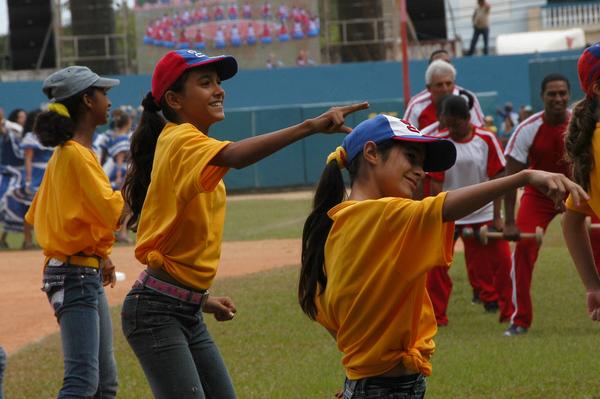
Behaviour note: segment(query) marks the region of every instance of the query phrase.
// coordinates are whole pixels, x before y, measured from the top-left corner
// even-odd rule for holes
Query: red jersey
[[[427,90],[423,90],[412,97],[406,106],[406,110],[403,118],[409,122],[420,130],[426,127],[437,120],[435,104],[431,101],[431,93]],[[471,118],[471,123],[476,126],[484,126],[484,116],[477,98],[475,94],[459,86],[455,85],[452,95],[459,95],[460,90],[468,91],[472,96],[474,101],[473,107],[470,112]],[[425,112],[427,114],[422,117],[420,116]]]
[[[507,145],[505,152],[505,156],[509,156],[521,163],[528,165],[528,168],[570,175],[568,165],[564,158],[565,145],[564,140],[571,114],[568,110],[568,116],[564,122],[558,125],[551,125],[546,122],[543,111],[535,114],[528,118],[517,126]],[[533,190],[529,185],[526,189]]]

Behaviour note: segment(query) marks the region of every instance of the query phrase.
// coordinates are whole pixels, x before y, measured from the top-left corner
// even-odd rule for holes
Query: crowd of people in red
[[[302,7],[289,7],[285,4],[280,4],[275,12],[270,2],[266,2],[258,9],[247,1],[240,8],[235,1],[229,4],[219,3],[210,5],[206,2],[199,2],[193,8],[177,9],[170,14],[166,13],[160,18],[152,21],[148,24],[144,38],[144,44],[169,48],[193,48],[202,49],[209,47],[220,49],[230,46],[237,47],[244,45],[254,45],[259,42],[265,44],[271,44],[275,38],[282,42],[319,36],[319,18]]]

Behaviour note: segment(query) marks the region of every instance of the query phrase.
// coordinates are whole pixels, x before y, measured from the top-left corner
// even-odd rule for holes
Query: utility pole
[[[51,2],[52,14],[52,21],[54,33],[55,60],[55,68],[59,70],[62,66],[62,61],[61,57],[62,53],[62,42],[61,37],[62,19],[61,12],[62,14],[61,0],[54,0]]]
[[[405,108],[408,103],[410,99],[410,84],[409,67],[408,50],[407,27],[408,16],[407,11],[406,4],[406,0],[398,0],[399,4],[400,12],[400,25],[401,43],[402,59],[403,81],[403,93]]]

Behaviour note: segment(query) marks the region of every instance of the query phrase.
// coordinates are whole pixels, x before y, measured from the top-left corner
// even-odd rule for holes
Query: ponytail
[[[594,164],[594,159],[592,151],[592,140],[596,125],[596,109],[598,105],[596,98],[585,97],[574,106],[572,115],[565,138],[565,156],[567,161],[571,163],[571,168],[573,179],[587,191],[589,188],[589,176]]]
[[[157,105],[151,92],[148,92],[142,101],[143,110],[140,122],[131,138],[130,161],[122,191],[131,212],[131,216],[126,227],[136,232],[138,225],[139,219],[150,182],[155,151],[158,138],[167,121],[179,124],[179,115],[169,107],[163,94],[159,105]],[[186,70],[171,86],[168,90],[181,93],[191,70]],[[162,116],[158,113],[162,111]]]
[[[131,212],[131,217],[127,223],[127,227],[135,231],[138,223],[142,208],[151,179],[151,173],[156,145],[160,134],[166,123],[162,116],[158,114],[160,108],[154,101],[150,91],[142,101],[143,110],[140,122],[131,138],[130,155],[130,162],[125,179],[122,191]]]
[[[322,294],[326,288],[327,278],[325,271],[325,245],[333,222],[326,212],[346,199],[346,191],[338,159],[332,157],[323,171],[316,190],[313,202],[313,208],[306,221],[303,230],[302,242],[301,267],[299,279],[298,297],[301,308],[311,319],[315,320],[317,315],[317,309],[315,301],[316,296]],[[383,162],[387,161],[391,149],[396,146],[405,146],[403,142],[390,139],[377,144],[377,152],[382,155]],[[360,169],[362,156],[359,154],[344,165],[350,175],[350,184],[352,185]]]
[[[315,298],[317,294],[322,294],[326,286],[327,278],[324,268],[324,253],[326,240],[333,222],[327,214],[330,209],[345,200],[345,188],[341,171],[335,159],[328,163],[323,171],[314,196],[313,209],[306,221],[303,229],[302,244],[301,267],[298,292],[299,302],[302,309],[311,319],[315,320],[317,313]]]
[[[73,138],[76,124],[80,117],[82,110],[81,111],[82,100],[85,95],[92,96],[97,88],[92,86],[70,97],[62,100],[58,103],[51,103],[55,106],[50,108],[48,111],[42,112],[38,115],[34,123],[33,130],[38,137],[42,145],[49,147],[61,146],[67,141]]]
[[[39,114],[36,119],[34,126],[34,132],[38,137],[41,144],[47,147],[54,147],[62,145],[67,141],[73,138],[75,125],[71,118],[61,115],[54,111],[46,111]]]
[[[460,89],[458,95],[462,97],[464,97],[467,102],[469,112],[473,107],[475,102],[474,96],[468,91],[464,89]]]

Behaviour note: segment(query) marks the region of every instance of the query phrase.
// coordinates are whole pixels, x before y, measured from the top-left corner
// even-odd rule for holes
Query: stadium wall
[[[278,129],[319,114],[333,104],[367,100],[371,102],[371,109],[355,114],[348,123],[352,126],[374,113],[384,112],[401,116],[403,112],[401,65],[395,61],[320,66],[308,68],[285,68],[270,70],[243,70],[233,79],[224,83],[227,94],[226,105],[227,119],[212,128],[211,135],[223,139],[236,140]],[[533,104],[536,111],[542,104],[535,101],[541,80],[545,74],[556,71],[567,74],[574,90],[578,90],[576,78],[576,57],[579,52],[531,55],[467,57],[454,60],[458,71],[457,83],[477,93],[485,113],[494,115],[497,107],[510,100],[517,110],[520,105]],[[227,174],[226,183],[230,189],[259,189],[310,185],[318,180],[326,157],[341,141],[341,135],[318,135],[293,145],[254,166]],[[0,104],[7,113],[14,108],[34,109],[45,102],[40,89],[42,82],[0,82]],[[137,105],[150,86],[150,77],[146,75],[134,76],[120,76],[121,85],[111,90],[110,96],[114,107],[122,105]],[[410,66],[412,94],[424,88],[425,61],[413,61]],[[573,100],[580,96],[576,91]]]

